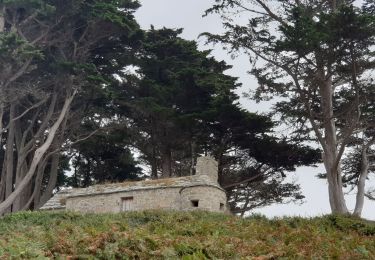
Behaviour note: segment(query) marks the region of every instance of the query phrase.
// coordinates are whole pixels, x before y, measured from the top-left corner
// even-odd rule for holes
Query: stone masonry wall
[[[218,181],[218,164],[216,160],[211,157],[207,156],[203,157],[199,157],[197,158],[196,171],[196,175],[203,176],[201,177],[206,177],[210,182],[217,183]]]
[[[68,192],[61,192],[54,196],[50,201],[46,203],[45,209],[66,208],[66,210],[78,211],[87,213],[92,212],[96,213],[130,211],[153,209],[188,210],[205,210],[217,212],[227,212],[227,206],[226,193],[218,184],[218,166],[216,161],[210,157],[201,157],[197,159],[196,171],[196,175],[176,178],[143,181],[131,183],[127,182],[115,184],[97,185],[82,189],[74,189]]]
[[[181,190],[181,203],[182,209],[197,209],[191,207],[192,203],[191,201],[195,200],[199,201],[198,205],[198,209],[210,211],[215,212],[226,212],[226,201],[227,201],[225,192],[217,188],[208,186],[200,186],[202,187],[196,186],[198,187],[191,187],[185,188]]]
[[[205,186],[198,186],[194,187],[189,187],[181,188],[175,187],[152,189],[129,191],[107,194],[102,194],[73,197],[68,197],[66,201],[66,210],[78,211],[87,213],[92,212],[98,213],[111,212],[116,213],[122,211],[122,198],[126,198],[133,197],[132,202],[131,210],[161,209],[180,210],[194,210],[199,209],[213,211],[226,211],[226,196],[225,192],[215,187]],[[191,200],[199,200],[199,204],[198,207],[194,207]],[[225,204],[220,209],[220,203]]]

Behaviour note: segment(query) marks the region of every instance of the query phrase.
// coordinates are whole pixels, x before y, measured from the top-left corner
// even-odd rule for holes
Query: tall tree
[[[138,136],[136,145],[151,161],[153,177],[157,177],[157,170],[160,165],[162,177],[169,177],[178,174],[190,174],[194,159],[199,151],[196,142],[200,135],[205,135],[204,126],[207,122],[207,117],[214,103],[221,99],[226,98],[230,104],[237,98],[232,92],[237,85],[234,78],[223,74],[223,72],[230,67],[223,62],[217,62],[212,57],[208,57],[210,51],[198,51],[196,43],[192,41],[188,41],[178,37],[182,30],[167,29],[157,30],[151,29],[145,36],[136,61],[138,77],[134,79],[133,87],[128,87],[126,95],[122,96],[122,100],[118,99],[119,104],[123,103],[127,109],[125,112],[131,111],[131,126],[133,134]],[[179,165],[186,165],[183,171],[176,172],[176,161],[179,161]]]
[[[217,4],[207,11],[220,13],[224,19],[224,27],[228,30],[222,35],[205,34],[211,42],[220,42],[226,44],[233,51],[242,50],[249,54],[254,65],[252,72],[258,79],[259,85],[255,97],[259,99],[263,97],[282,97],[288,101],[276,101],[275,109],[281,114],[283,120],[298,127],[295,133],[296,138],[315,139],[323,150],[322,157],[327,174],[330,206],[333,213],[345,214],[349,212],[344,198],[341,163],[347,147],[356,130],[361,128],[363,120],[362,109],[368,106],[367,95],[373,93],[366,82],[374,70],[374,55],[373,51],[375,35],[374,1],[364,1],[362,9],[353,5],[353,1],[337,0],[304,1],[258,0],[253,1],[225,0],[216,0]],[[234,12],[243,15],[248,15],[248,24],[242,25],[235,24],[228,16]],[[363,193],[357,198],[357,203],[361,204]],[[260,58],[263,63],[255,63]]]

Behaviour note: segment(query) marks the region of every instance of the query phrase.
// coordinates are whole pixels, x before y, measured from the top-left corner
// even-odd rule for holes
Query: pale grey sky
[[[250,68],[250,64],[246,55],[241,55],[233,59],[219,46],[204,46],[204,39],[198,39],[198,35],[203,32],[219,33],[223,31],[219,17],[215,15],[211,15],[207,17],[202,17],[205,10],[211,6],[214,2],[213,0],[140,0],[142,6],[137,12],[135,16],[143,29],[149,29],[151,24],[158,28],[166,27],[171,28],[185,28],[181,37],[192,40],[197,40],[201,49],[213,49],[212,55],[219,60],[224,60],[234,67],[226,73],[238,77],[243,86],[239,93],[245,92],[250,89],[255,89],[256,85],[256,80],[247,73]],[[305,203],[301,205],[292,204],[280,205],[274,205],[256,210],[255,212],[264,214],[270,217],[288,215],[313,216],[330,213],[326,180],[317,179],[315,175],[324,171],[321,166],[317,168],[305,167],[301,167],[297,169],[296,173],[291,173],[287,179],[294,180],[301,185],[303,193],[306,196]],[[269,110],[270,104],[265,102],[258,104],[245,98],[241,98],[241,102],[242,106],[253,112],[263,112]],[[375,202],[366,200],[363,213],[363,217],[375,220]],[[354,209],[355,198],[355,194],[351,194],[346,197],[349,209]],[[375,187],[375,181],[373,180],[367,184]]]

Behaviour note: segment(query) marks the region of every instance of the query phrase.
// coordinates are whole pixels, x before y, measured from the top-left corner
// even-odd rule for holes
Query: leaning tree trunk
[[[61,127],[60,136],[56,138],[56,140],[55,145],[52,145],[52,153],[50,154],[51,158],[51,165],[47,185],[44,190],[43,194],[41,194],[41,192],[40,187],[37,191],[37,193],[34,198],[34,209],[38,209],[46,203],[52,196],[57,183],[60,160],[59,146],[63,143],[64,137],[64,133],[66,129],[67,121],[67,117],[65,117]],[[44,170],[43,168],[41,176],[43,181]],[[45,159],[45,164],[47,161],[49,156],[48,155]]]
[[[70,105],[73,100],[75,93],[71,94],[73,95],[68,96],[65,100],[64,106],[63,107],[56,122],[52,126],[49,130],[47,139],[35,152],[33,157],[29,168],[25,176],[19,184],[17,188],[0,204],[0,215],[4,214],[5,212],[21,194],[28,185],[33,178],[37,167],[50,147],[55,137],[56,133],[60,126],[63,120],[67,115]]]

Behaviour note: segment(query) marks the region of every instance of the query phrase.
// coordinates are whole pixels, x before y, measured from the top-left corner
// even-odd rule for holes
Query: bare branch
[[[16,117],[11,120],[11,121],[15,121],[21,118],[25,115],[30,111],[40,106],[45,103],[48,99],[49,98],[46,98],[37,103],[32,106],[24,111],[23,113]]]
[[[9,79],[6,82],[3,86],[3,88],[7,88],[11,83],[15,81],[24,74],[27,70],[33,59],[31,58],[27,60],[13,76]]]
[[[254,0],[260,5],[261,5],[263,9],[267,12],[269,16],[280,23],[284,26],[288,26],[288,24],[287,23],[283,21],[283,19],[275,14],[262,0]]]

